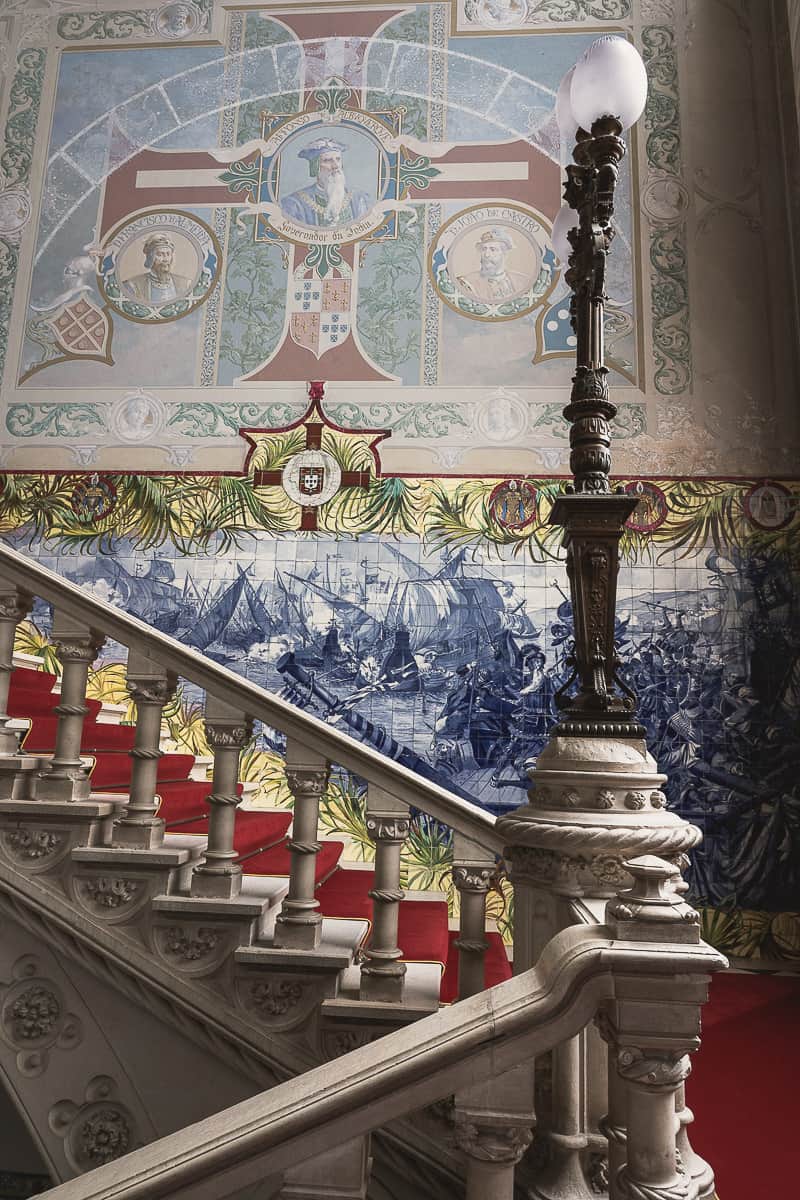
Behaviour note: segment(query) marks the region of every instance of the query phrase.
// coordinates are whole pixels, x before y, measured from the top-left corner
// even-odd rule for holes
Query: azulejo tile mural
[[[421,773],[497,812],[525,799],[525,761],[540,752],[555,715],[554,695],[565,678],[571,619],[565,568],[547,513],[563,481],[551,477],[457,478],[383,475],[378,454],[387,431],[339,429],[315,400],[304,417],[276,431],[247,431],[248,465],[243,475],[7,474],[0,500],[0,532],[54,570],[362,739],[371,741]],[[690,879],[713,940],[738,956],[800,957],[796,905],[800,859],[796,732],[800,689],[800,617],[796,604],[798,484],[787,480],[658,479],[621,481],[641,498],[625,534],[616,632],[628,678],[637,692],[652,751],[669,778],[668,802],[704,830],[704,842],[693,858]],[[250,769],[268,797],[281,796],[279,738],[264,729],[251,753]],[[195,749],[203,743],[196,697],[188,689],[171,719],[171,735]],[[415,870],[428,870],[431,883],[444,872],[449,836],[432,828]],[[359,830],[358,787],[344,779],[329,818]],[[99,694],[122,686],[121,654],[112,647],[97,677]],[[50,615],[41,608],[32,619],[45,636]]]

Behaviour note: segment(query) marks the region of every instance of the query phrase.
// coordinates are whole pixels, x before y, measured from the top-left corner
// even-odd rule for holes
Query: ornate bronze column
[[[555,699],[563,714],[555,735],[643,737],[645,731],[635,716],[636,696],[620,677],[614,637],[619,544],[626,522],[638,501],[621,490],[611,491],[611,422],[618,411],[609,396],[604,350],[604,327],[606,262],[614,235],[612,220],[619,165],[625,153],[621,122],[612,116],[596,120],[590,133],[578,129],[573,163],[567,167],[564,198],[576,214],[576,226],[567,234],[572,250],[565,278],[572,290],[571,321],[577,341],[577,367],[564,417],[570,422],[571,467],[573,480],[553,505],[549,523],[563,526],[574,621],[574,650],[568,661],[573,671]],[[569,691],[577,682],[577,692]]]

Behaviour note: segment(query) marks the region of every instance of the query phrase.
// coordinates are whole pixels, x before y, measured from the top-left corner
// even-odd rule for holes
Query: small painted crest
[[[325,473],[324,465],[318,466],[300,466],[298,478],[299,492],[304,496],[317,496],[323,492]]]
[[[109,515],[116,503],[117,493],[115,486],[109,479],[94,473],[78,482],[70,498],[70,505],[78,520],[85,523],[101,520]]]
[[[633,481],[624,486],[626,493],[638,497],[638,502],[633,512],[626,522],[627,527],[633,532],[643,534],[651,533],[658,529],[666,520],[669,510],[667,499],[661,488],[651,482]]]
[[[503,527],[513,531],[521,530],[531,524],[537,516],[537,490],[525,480],[510,479],[495,487],[489,499],[489,509],[495,521]]]
[[[72,356],[94,355],[106,355],[110,332],[110,326],[106,314],[84,295],[63,307],[47,321],[61,347]]]

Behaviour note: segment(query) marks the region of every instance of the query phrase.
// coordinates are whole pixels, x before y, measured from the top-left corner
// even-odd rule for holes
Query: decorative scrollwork
[[[162,706],[166,705],[173,695],[176,689],[177,681],[174,676],[166,676],[162,679],[150,679],[146,680],[133,678],[128,678],[128,691],[132,700],[138,705],[147,703]]]
[[[35,983],[18,995],[11,1005],[6,1018],[7,1030],[14,1041],[20,1043],[35,1041],[45,1038],[53,1032],[61,1016],[61,1004],[53,991],[39,983]]]
[[[196,962],[211,955],[220,943],[221,933],[218,929],[210,928],[199,928],[193,931],[182,928],[177,925],[164,930],[163,939],[164,952],[188,963]]]
[[[131,1139],[131,1131],[126,1118],[120,1110],[106,1106],[94,1111],[82,1122],[79,1137],[80,1150],[83,1156],[96,1166],[100,1166],[124,1155],[130,1147]]]
[[[286,772],[287,783],[291,792],[296,798],[311,797],[316,798],[325,794],[328,784],[328,770],[312,770],[289,768]]]
[[[127,878],[99,876],[91,878],[81,878],[77,883],[77,887],[83,896],[99,909],[117,909],[131,903],[138,895],[142,886],[142,882]]]
[[[675,1088],[689,1076],[691,1069],[689,1055],[648,1055],[642,1050],[636,1047],[622,1047],[617,1054],[617,1069],[619,1074],[628,1081],[647,1085],[655,1088],[664,1087]]]
[[[30,610],[34,599],[26,593],[18,592],[14,594],[5,593],[0,596],[0,620],[11,621],[16,624],[22,620]]]
[[[206,722],[205,726],[207,741],[212,750],[221,749],[241,749],[245,747],[252,736],[252,722],[248,721],[243,724],[234,726],[210,722]]]
[[[366,827],[369,837],[374,841],[397,842],[404,842],[408,836],[410,825],[409,817],[368,813],[366,817]]]
[[[45,829],[23,827],[7,832],[3,836],[3,840],[10,855],[23,861],[40,860],[49,858],[56,854],[64,844],[66,835]]]
[[[491,887],[496,874],[496,869],[494,865],[486,866],[467,864],[460,864],[453,867],[453,880],[455,888],[460,891],[480,892],[487,892]]]
[[[499,1126],[481,1123],[464,1117],[457,1111],[455,1127],[455,1140],[458,1147],[471,1157],[480,1161],[498,1163],[517,1163],[532,1142],[533,1132],[532,1127],[517,1125]]]
[[[250,1006],[260,1013],[269,1016],[282,1016],[292,1008],[296,1007],[308,985],[290,980],[280,980],[255,983],[250,990]]]

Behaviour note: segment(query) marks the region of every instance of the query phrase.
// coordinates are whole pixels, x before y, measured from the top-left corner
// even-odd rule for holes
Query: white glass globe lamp
[[[573,115],[570,96],[572,80],[575,70],[574,66],[566,72],[561,81],[557,94],[555,106],[555,115],[562,143],[570,147],[574,144],[578,125]]]
[[[567,265],[572,249],[567,235],[570,230],[579,227],[579,214],[566,203],[561,208],[554,221],[551,234],[551,243],[555,254],[561,265]]]
[[[570,103],[573,116],[578,125],[588,132],[596,121],[603,117],[617,117],[624,131],[635,123],[644,111],[648,87],[646,70],[641,57],[635,47],[623,37],[605,36],[596,40],[584,53],[575,66],[570,88]]]

